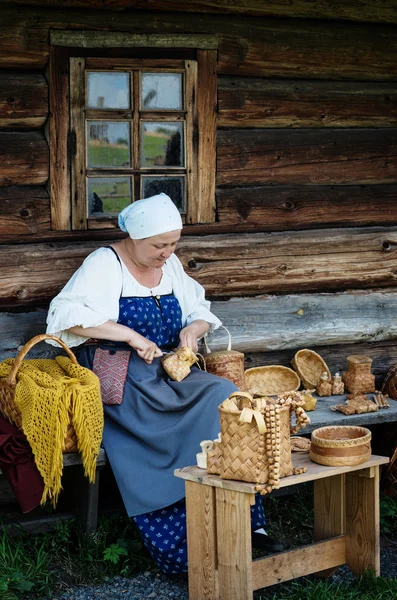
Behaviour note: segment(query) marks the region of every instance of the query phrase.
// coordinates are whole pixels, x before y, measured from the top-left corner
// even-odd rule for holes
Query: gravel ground
[[[148,599],[163,600],[188,600],[187,575],[169,577],[153,572],[144,572],[133,578],[127,578],[117,577],[100,586],[94,587],[84,586],[71,589],[52,599],[54,600],[144,600]],[[397,541],[383,538],[381,540],[381,575],[386,578],[397,578]],[[331,577],[335,583],[352,581],[355,577],[347,567],[342,567]],[[254,596],[259,597],[260,593],[258,591]]]

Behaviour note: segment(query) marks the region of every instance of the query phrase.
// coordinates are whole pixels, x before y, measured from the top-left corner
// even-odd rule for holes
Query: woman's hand
[[[143,359],[146,363],[151,364],[154,358],[163,356],[163,353],[159,347],[154,343],[144,337],[137,332],[131,331],[131,335],[127,342],[131,347],[135,349],[139,357]]]
[[[197,352],[198,348],[197,340],[205,334],[208,330],[210,326],[206,321],[202,320],[196,320],[189,325],[182,329],[179,336],[180,340],[180,346],[189,346],[193,352]]]

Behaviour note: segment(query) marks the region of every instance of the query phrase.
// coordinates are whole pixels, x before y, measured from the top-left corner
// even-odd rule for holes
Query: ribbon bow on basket
[[[296,412],[297,424],[293,430],[300,426],[305,426],[309,420],[300,405],[304,401],[296,396],[290,397],[285,394],[276,399],[264,397],[254,399],[248,392],[233,392],[219,407],[221,426],[221,446],[222,454],[220,462],[220,476],[225,479],[238,480],[257,483],[256,490],[262,494],[266,494],[279,487],[281,477],[301,473],[304,469],[294,469],[292,465],[290,437],[291,429],[291,413]]]

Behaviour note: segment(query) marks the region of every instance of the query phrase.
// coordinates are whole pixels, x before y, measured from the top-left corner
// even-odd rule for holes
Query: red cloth
[[[44,488],[44,484],[41,476],[35,464],[31,448],[24,434],[16,427],[0,416],[0,467],[8,480],[13,490],[17,500],[23,513],[26,513],[37,507],[40,503]]]

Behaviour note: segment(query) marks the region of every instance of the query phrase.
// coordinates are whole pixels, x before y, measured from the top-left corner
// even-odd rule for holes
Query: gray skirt
[[[193,367],[190,374],[181,382],[175,382],[167,376],[158,358],[149,366],[132,350],[125,384],[122,405],[104,405],[105,423],[102,443],[116,479],[128,516],[141,515],[170,505],[184,497],[184,481],[173,476],[174,469],[196,464],[196,453],[200,452],[200,442],[206,439],[215,439],[220,431],[218,405],[238,388],[231,382]],[[79,351],[78,356],[81,365],[91,369],[96,346],[86,346]]]

